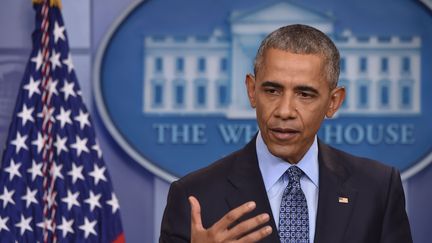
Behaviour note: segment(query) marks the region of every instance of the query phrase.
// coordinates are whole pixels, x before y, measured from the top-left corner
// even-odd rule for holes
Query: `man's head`
[[[256,108],[257,120],[263,139],[269,150],[272,154],[291,163],[299,162],[311,145],[323,119],[334,115],[340,106],[346,93],[343,88],[336,87],[339,71],[339,53],[330,39],[321,32],[311,27],[300,25],[294,25],[281,28],[267,36],[260,46],[255,63],[255,76],[247,74],[246,81],[248,96],[252,107]]]
[[[312,27],[305,25],[296,24],[282,27],[271,33],[262,41],[255,58],[254,67],[254,71],[255,77],[264,64],[263,56],[266,51],[271,48],[282,50],[297,54],[311,54],[320,55],[324,60],[326,77],[332,88],[336,87],[337,85],[340,69],[339,65],[340,59],[339,51],[329,37],[320,31]]]

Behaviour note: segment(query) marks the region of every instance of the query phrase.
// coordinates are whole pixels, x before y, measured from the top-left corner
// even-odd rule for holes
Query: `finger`
[[[252,201],[250,201],[232,210],[226,214],[217,222],[216,222],[212,228],[217,231],[225,231],[230,225],[241,217],[245,214],[255,209],[256,205],[256,203]]]
[[[236,242],[243,243],[257,242],[266,237],[272,233],[272,228],[269,226],[265,226],[251,233],[246,235]]]
[[[199,202],[194,196],[193,196],[188,197],[191,208],[191,228],[194,229],[203,229],[201,217],[201,208]]]
[[[240,223],[228,231],[228,233],[227,237],[230,239],[236,239],[242,236],[261,225],[269,221],[270,217],[267,213],[264,213],[249,219]]]

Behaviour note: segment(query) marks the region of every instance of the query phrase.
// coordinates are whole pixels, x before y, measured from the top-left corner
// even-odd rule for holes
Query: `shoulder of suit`
[[[256,136],[248,142],[244,147],[238,150],[233,152],[203,168],[197,170],[186,175],[178,180],[181,184],[194,184],[203,182],[208,183],[217,183],[222,180],[226,180],[228,174],[235,169],[238,169],[238,163],[242,164],[252,162],[257,160],[256,155],[256,149],[255,145],[256,141]],[[236,165],[236,168],[233,166]]]
[[[182,177],[178,181],[183,184],[194,184],[201,183],[206,182],[204,183],[209,183],[213,181],[224,179],[228,171],[230,171],[234,163],[239,155],[242,151],[242,148],[218,160],[213,162],[207,166],[192,172]]]
[[[320,142],[319,149],[319,153],[326,152],[328,157],[340,166],[345,168],[351,174],[360,176],[364,178],[371,178],[382,179],[391,175],[396,169],[393,167],[376,160],[351,154],[333,147],[322,142]]]

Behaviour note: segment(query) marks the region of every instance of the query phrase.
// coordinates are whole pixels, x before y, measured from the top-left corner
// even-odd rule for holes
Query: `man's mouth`
[[[301,133],[300,132],[300,131],[295,129],[289,128],[282,128],[276,127],[278,128],[271,128],[269,129],[272,135],[278,140],[290,140],[294,138]]]

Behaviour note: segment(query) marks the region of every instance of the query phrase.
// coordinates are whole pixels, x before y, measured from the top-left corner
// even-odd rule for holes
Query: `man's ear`
[[[338,110],[341,106],[345,98],[345,88],[343,87],[337,87],[333,89],[330,94],[330,101],[328,109],[326,115],[327,118],[331,118]]]
[[[251,107],[254,108],[256,107],[255,89],[256,82],[255,77],[251,74],[247,74],[246,77],[245,82],[247,90],[247,94],[250,102]]]

